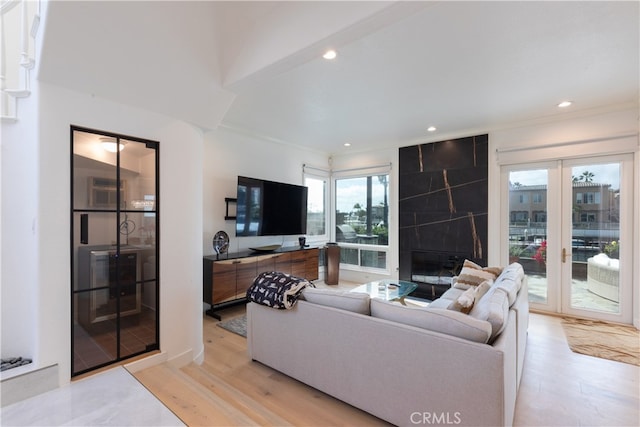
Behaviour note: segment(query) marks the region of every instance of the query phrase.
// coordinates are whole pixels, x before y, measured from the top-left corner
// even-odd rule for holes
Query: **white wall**
[[[40,226],[38,217],[39,201],[38,197],[39,189],[38,116],[37,112],[38,88],[33,86],[31,97],[19,100],[20,120],[16,123],[2,123],[0,143],[2,155],[0,172],[2,177],[1,197],[2,201],[1,230],[1,242],[2,250],[0,283],[1,317],[1,353],[2,358],[19,356],[34,359],[34,366],[38,364],[36,335],[38,314],[38,291],[39,271],[35,267],[38,263],[38,230]],[[17,371],[25,369],[13,368]]]
[[[230,237],[229,252],[236,252],[255,246],[278,244],[285,246],[297,245],[297,236],[235,237],[235,220],[224,220],[225,212],[225,197],[236,198],[238,175],[299,185],[303,185],[303,174],[302,169],[304,164],[312,165],[317,167],[328,168],[328,158],[327,154],[265,140],[227,130],[222,129],[205,133],[205,145],[202,160],[203,166],[203,208],[204,212],[202,242],[202,249],[205,255],[213,255],[212,239],[217,231],[224,230]]]
[[[2,143],[15,148],[15,153],[3,154],[3,163],[11,162],[10,169],[3,168],[3,185],[8,184],[8,172],[16,189],[3,194],[3,266],[17,264],[2,271],[3,319],[3,356],[5,333],[10,323],[15,329],[6,335],[12,341],[20,334],[29,337],[35,335],[27,355],[33,354],[37,361],[35,368],[57,363],[60,367],[60,384],[68,383],[70,376],[70,211],[70,124],[160,141],[160,191],[159,195],[160,243],[160,347],[169,359],[185,361],[201,358],[203,353],[201,305],[202,297],[201,239],[202,233],[202,168],[203,144],[202,133],[192,126],[180,121],[50,85],[35,83],[39,93],[39,121],[29,122],[29,115],[22,116],[37,132],[18,127],[19,131],[8,134],[10,140]],[[25,323],[7,322],[4,305],[10,307],[26,319]],[[5,215],[10,215],[11,224],[5,224]],[[16,212],[7,210],[7,206],[14,206]]]

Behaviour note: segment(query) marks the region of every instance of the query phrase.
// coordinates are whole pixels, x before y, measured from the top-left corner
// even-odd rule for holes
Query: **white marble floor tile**
[[[0,409],[0,425],[5,426],[177,426],[185,426],[179,419],[129,373],[122,367],[116,367],[107,371],[74,382],[70,384]]]

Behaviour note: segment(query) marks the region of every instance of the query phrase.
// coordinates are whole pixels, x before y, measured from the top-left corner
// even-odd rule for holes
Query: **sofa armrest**
[[[517,335],[516,312],[510,309],[506,326],[502,333],[497,337],[493,344],[496,349],[500,349],[505,356],[503,363],[504,388],[504,394],[505,398],[503,410],[504,411],[505,425],[512,425],[515,412],[515,405],[517,396],[518,382],[517,345]]]

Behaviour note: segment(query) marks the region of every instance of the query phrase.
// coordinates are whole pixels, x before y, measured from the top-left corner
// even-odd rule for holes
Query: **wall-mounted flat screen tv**
[[[289,235],[301,235],[306,234],[307,224],[307,203],[308,187],[240,176],[239,175],[237,189],[236,236],[266,236]]]

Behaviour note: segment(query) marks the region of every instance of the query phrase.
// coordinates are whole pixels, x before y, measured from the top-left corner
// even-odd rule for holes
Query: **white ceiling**
[[[39,79],[186,120],[207,129],[227,128],[268,139],[312,148],[329,154],[439,140],[452,135],[474,134],[523,123],[639,106],[640,16],[639,2],[302,2],[208,2],[53,2],[49,6]],[[319,57],[326,47],[336,48],[339,57],[331,62]],[[554,105],[567,98],[575,104],[562,111]],[[432,134],[425,129],[432,124],[439,129]]]

